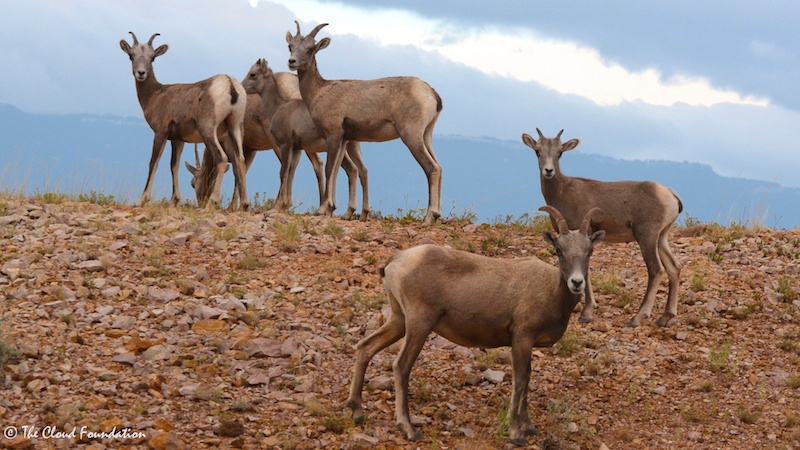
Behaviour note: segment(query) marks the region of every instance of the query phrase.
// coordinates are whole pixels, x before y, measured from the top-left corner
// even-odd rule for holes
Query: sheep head
[[[265,80],[269,77],[273,75],[273,73],[266,60],[262,58],[256,61],[256,62],[249,70],[245,78],[242,82],[242,85],[248,94],[258,94],[263,91]]]
[[[577,147],[580,143],[579,139],[572,139],[564,143],[561,142],[562,129],[555,138],[545,138],[538,128],[536,130],[539,137],[538,141],[526,133],[522,133],[522,139],[524,143],[535,151],[537,156],[540,173],[544,179],[551,179],[560,173],[559,160],[562,154]]]
[[[120,46],[123,52],[129,55],[132,65],[132,72],[137,82],[144,82],[152,72],[152,63],[156,57],[163,55],[168,49],[168,45],[164,44],[154,49],[152,44],[154,39],[160,33],[154,33],[146,44],[139,43],[137,37],[133,32],[129,32],[133,38],[133,44],[131,45],[124,39],[120,41]]]
[[[558,235],[548,230],[543,232],[544,239],[555,247],[562,278],[571,292],[577,295],[585,290],[588,275],[589,259],[592,253],[594,245],[602,240],[605,235],[605,231],[597,231],[590,234],[592,221],[602,221],[603,211],[598,208],[591,209],[584,217],[579,230],[569,230],[566,221],[560,212],[554,207],[547,205],[539,208],[540,211],[548,212],[558,228]]]
[[[309,69],[315,62],[315,56],[318,51],[327,47],[330,42],[330,38],[324,38],[317,43],[315,37],[321,28],[328,25],[327,23],[317,25],[307,36],[302,36],[299,24],[296,20],[297,32],[293,37],[289,31],[286,35],[286,40],[289,46],[290,56],[288,64],[290,70],[304,71]]]

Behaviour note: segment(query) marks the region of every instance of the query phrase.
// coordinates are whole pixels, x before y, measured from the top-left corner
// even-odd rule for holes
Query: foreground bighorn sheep
[[[234,147],[228,151],[236,157],[232,162],[244,210],[249,207],[244,176],[244,159],[242,153],[243,122],[246,108],[246,93],[238,80],[226,75],[219,75],[191,84],[161,84],[156,80],[152,64],[155,58],[164,54],[169,48],[165,43],[154,50],[152,43],[158,33],[152,35],[146,44],[139,43],[134,33],[130,32],[133,37],[133,45],[124,40],[120,40],[120,47],[130,57],[138,98],[146,120],[154,133],[152,153],[146,185],[143,194],[135,205],[140,206],[150,201],[152,185],[157,166],[167,140],[171,140],[172,154],[171,163],[173,190],[170,204],[177,205],[181,199],[178,182],[178,169],[184,142],[197,143],[202,142],[214,152],[218,170],[210,199],[213,204],[219,205],[219,192],[228,159],[218,138],[228,136]]]
[[[531,370],[531,347],[551,346],[561,338],[567,327],[571,313],[588,281],[588,265],[593,246],[603,238],[605,231],[589,232],[590,220],[600,209],[593,209],[586,214],[578,231],[570,231],[561,214],[554,207],[544,206],[539,210],[548,211],[556,224],[559,235],[545,230],[543,238],[555,247],[560,267],[553,267],[535,257],[513,260],[492,258],[433,245],[423,245],[399,252],[392,257],[382,271],[383,281],[392,310],[390,318],[375,332],[358,343],[354,374],[347,403],[352,410],[354,420],[361,422],[365,420],[361,397],[365,372],[370,360],[376,353],[405,336],[405,342],[393,364],[395,387],[396,423],[411,441],[423,437],[410,422],[408,403],[409,373],[431,331],[461,346],[489,348],[511,346],[513,378],[511,412],[510,438],[515,445],[526,445],[525,435],[538,434],[528,415],[527,393]]]
[[[263,150],[274,150],[276,157],[281,161],[280,149],[273,137],[270,126],[270,120],[265,111],[260,96],[248,94],[248,98],[244,124],[243,146],[245,173],[248,172],[257,152]],[[203,151],[202,162],[196,154],[196,167],[186,162],[186,166],[192,175],[191,184],[195,191],[198,204],[204,204],[212,193],[213,184],[216,179],[216,165],[213,152]],[[318,154],[306,152],[307,156],[312,165],[318,182],[320,201],[324,200],[324,179],[322,158]],[[281,84],[281,86],[288,86],[289,95],[295,95],[299,100],[300,96],[296,78],[293,74],[284,73],[293,79]],[[238,199],[237,190],[235,188],[230,208],[235,209]],[[224,145],[223,148],[228,149],[230,145]]]
[[[667,326],[672,318],[677,315],[678,289],[681,266],[670,250],[668,239],[669,230],[683,208],[681,200],[671,189],[651,181],[623,181],[607,182],[575,177],[568,177],[561,172],[559,162],[562,153],[576,148],[580,142],[578,138],[562,143],[560,139],[563,130],[554,138],[545,138],[537,127],[539,142],[524,132],[521,140],[535,151],[538,159],[541,188],[546,203],[558,209],[563,215],[570,226],[575,226],[589,209],[599,206],[605,213],[605,220],[600,224],[593,224],[594,228],[606,231],[605,242],[638,242],[648,271],[648,283],[643,301],[638,312],[628,324],[635,327],[641,325],[642,320],[650,317],[660,278],[666,268],[669,282],[668,302],[664,314],[655,322],[661,326]],[[596,304],[588,277],[585,292],[585,305],[579,320],[583,322],[591,322]]]
[[[344,156],[343,142],[349,140],[364,142],[381,142],[400,138],[426,173],[429,193],[428,210],[424,220],[425,225],[434,222],[441,214],[441,183],[442,169],[434,153],[432,143],[433,128],[442,109],[442,100],[436,91],[424,81],[415,77],[394,77],[371,80],[324,80],[320,74],[317,66],[316,53],[329,45],[331,39],[326,37],[317,43],[314,36],[327,24],[320,24],[306,36],[301,35],[297,21],[297,33],[294,37],[288,31],[286,37],[291,55],[288,62],[290,70],[297,70],[302,97],[314,122],[326,139],[328,156],[326,163],[326,203],[319,206],[318,214],[330,214],[336,209],[335,198],[336,174]]]
[[[265,59],[259,59],[250,69],[242,84],[249,95],[258,94],[270,123],[272,135],[280,149],[281,161],[281,188],[276,206],[280,209],[289,209],[292,204],[292,189],[294,176],[299,160],[299,150],[304,149],[309,155],[327,151],[325,138],[316,127],[305,104],[299,95],[295,98],[287,96],[280,90],[282,78],[291,77],[297,84],[297,77],[288,73],[274,73]],[[366,220],[370,213],[368,193],[368,173],[361,156],[360,143],[353,141],[345,142],[346,152],[341,164],[348,176],[349,196],[348,207],[344,217],[350,219],[356,208],[356,174],[361,181],[363,199],[361,218]],[[325,204],[325,198],[321,190],[320,195],[320,205]]]

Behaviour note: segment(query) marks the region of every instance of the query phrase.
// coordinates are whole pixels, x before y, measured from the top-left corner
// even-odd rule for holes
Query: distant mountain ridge
[[[113,195],[122,200],[136,200],[143,189],[152,147],[152,132],[142,117],[29,114],[7,104],[0,104],[0,131],[4,137],[0,150],[0,190],[22,188],[29,193],[57,190],[69,193],[95,191]],[[719,176],[708,165],[684,162],[656,161],[629,161],[581,152],[581,147],[563,156],[562,169],[565,174],[606,180],[647,179],[663,183],[676,191],[684,203],[684,212],[678,220],[682,223],[688,217],[725,224],[734,221],[777,228],[800,228],[800,188],[787,188],[771,182]],[[480,221],[491,222],[496,218],[534,212],[543,204],[535,155],[520,142],[493,138],[435,135],[434,140],[435,152],[443,167],[443,214],[473,211]],[[369,169],[370,193],[373,209],[386,213],[427,207],[427,185],[423,171],[400,141],[363,144],[364,159]],[[248,175],[248,189],[251,195],[274,197],[278,186],[278,162],[272,152],[261,152]],[[301,212],[316,206],[318,199],[316,184],[308,162],[303,160],[295,182],[295,199]],[[161,159],[153,195],[168,197],[171,189],[169,167],[170,149],[168,144]],[[186,200],[195,196],[189,185],[190,176],[181,163],[181,193]],[[346,177],[342,171],[338,180],[337,194],[340,213],[346,202]],[[194,162],[193,145],[186,145],[182,160]],[[227,176],[223,194],[229,199],[232,190],[232,176]]]

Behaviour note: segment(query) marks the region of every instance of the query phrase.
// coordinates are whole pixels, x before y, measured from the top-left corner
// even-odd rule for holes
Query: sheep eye
[[[129,55],[129,58],[132,62],[133,60],[134,59],[132,55]]]

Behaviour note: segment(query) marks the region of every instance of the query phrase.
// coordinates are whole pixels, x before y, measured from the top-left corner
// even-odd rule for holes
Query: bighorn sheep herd
[[[560,170],[560,156],[580,145],[578,138],[561,142],[562,129],[555,138],[546,138],[537,127],[538,140],[523,132],[522,141],[537,153],[541,189],[555,232],[543,231],[544,240],[554,247],[559,267],[553,267],[535,257],[518,259],[491,258],[435,245],[423,245],[403,250],[391,257],[380,272],[392,311],[385,324],[357,344],[354,371],[347,404],[356,422],[365,422],[361,391],[369,362],[379,351],[406,337],[394,363],[395,417],[398,428],[412,441],[422,437],[410,420],[408,397],[410,372],[431,331],[461,346],[487,348],[510,346],[513,373],[510,436],[512,444],[525,445],[529,435],[538,434],[528,414],[528,385],[531,374],[531,348],[554,345],[564,334],[573,310],[583,296],[585,302],[578,321],[592,321],[596,305],[589,274],[589,259],[597,242],[638,242],[647,268],[648,280],[643,302],[628,326],[639,326],[650,316],[663,272],[667,273],[669,289],[666,310],[655,323],[666,327],[677,314],[680,264],[669,248],[668,233],[684,207],[673,190],[652,181],[602,181],[566,176]],[[318,214],[332,214],[336,207],[336,177],[340,166],[348,175],[349,196],[345,219],[356,212],[356,177],[360,179],[363,193],[361,219],[369,218],[368,173],[362,158],[360,143],[401,139],[427,175],[429,199],[424,224],[430,225],[441,216],[442,169],[432,149],[433,129],[442,110],[442,98],[429,84],[415,77],[394,77],[369,80],[325,80],[317,67],[316,53],[330,45],[330,37],[316,41],[316,34],[328,24],[319,24],[304,37],[296,21],[296,33],[286,32],[289,53],[288,68],[298,73],[274,73],[264,58],[254,63],[241,83],[229,75],[219,75],[191,84],[159,84],[153,71],[153,60],[167,52],[167,44],[153,49],[154,33],[146,44],[139,43],[132,31],[133,45],[122,39],[119,46],[130,57],[138,98],[146,120],[155,134],[145,189],[135,206],[149,202],[157,165],[167,140],[171,140],[172,206],[180,204],[178,169],[184,142],[206,144],[202,162],[195,145],[196,166],[187,163],[198,206],[219,207],[222,179],[230,161],[234,169],[235,187],[231,208],[249,209],[245,178],[257,150],[273,149],[280,162],[280,186],[275,207],[286,210],[292,208],[292,184],[301,149],[305,151],[317,175],[320,198]],[[321,156],[327,153],[323,176]]]

